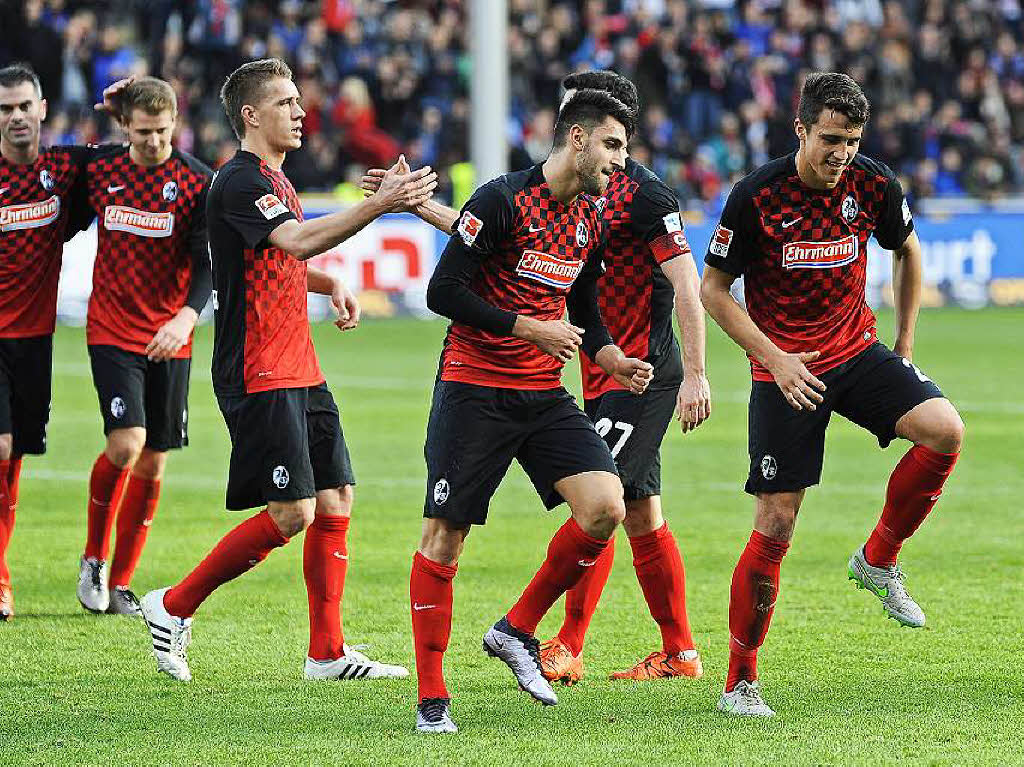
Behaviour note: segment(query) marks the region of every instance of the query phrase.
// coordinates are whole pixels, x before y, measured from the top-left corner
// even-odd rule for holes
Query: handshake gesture
[[[366,197],[374,196],[389,212],[412,211],[429,200],[437,186],[437,175],[429,165],[412,172],[403,153],[394,165],[387,170],[372,169],[362,180],[362,187],[366,193]]]

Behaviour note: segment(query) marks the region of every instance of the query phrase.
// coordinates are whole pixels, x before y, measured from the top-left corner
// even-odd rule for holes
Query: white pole
[[[507,0],[471,0],[470,21],[472,64],[470,125],[471,161],[477,175],[476,182],[477,186],[507,171],[508,152],[506,136],[508,105]]]

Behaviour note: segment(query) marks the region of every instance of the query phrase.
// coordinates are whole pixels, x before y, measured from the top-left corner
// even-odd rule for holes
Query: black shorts
[[[424,450],[427,467],[427,489],[423,516],[446,519],[458,524],[485,524],[490,500],[514,459],[518,460],[547,508],[551,509],[565,501],[553,486],[561,479],[588,471],[616,472],[615,464],[607,446],[571,395],[563,388],[534,391],[492,387],[438,380],[435,385]]]
[[[218,395],[218,403],[228,428],[232,444],[225,506],[230,510],[242,510],[261,506],[273,501],[282,502],[314,497],[318,491],[356,484],[341,426],[338,408],[326,384],[311,387],[279,389],[237,396]]]
[[[750,494],[795,491],[818,484],[821,476],[826,428],[833,411],[874,434],[884,449],[896,436],[894,427],[901,417],[924,401],[943,396],[941,390],[912,364],[882,344],[877,342],[852,359],[818,376],[827,387],[823,401],[815,411],[795,410],[787,402],[775,382],[753,382],[748,413],[748,441],[750,468],[745,490]]]
[[[13,454],[44,454],[46,449],[46,430],[50,412],[52,361],[52,334],[28,338],[0,339],[0,434],[12,434],[13,444]]]
[[[188,444],[187,431],[187,405],[191,359],[189,358],[152,362],[143,354],[127,351],[111,345],[90,345],[88,348],[94,382],[104,423],[104,434],[109,435],[114,430],[133,427],[146,428],[146,447],[155,451],[176,449]]]
[[[611,391],[585,402],[585,411],[594,423],[596,431],[604,438],[616,463],[624,489],[624,499],[630,501],[660,495],[660,446],[674,413],[679,386],[651,389],[638,396],[622,390]]]

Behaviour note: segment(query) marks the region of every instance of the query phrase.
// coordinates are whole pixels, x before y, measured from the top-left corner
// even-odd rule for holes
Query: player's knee
[[[457,562],[461,553],[464,541],[471,529],[470,525],[462,526],[457,526],[442,519],[428,518],[424,522],[419,550],[422,555],[431,561],[448,566],[453,565]]]
[[[13,436],[10,434],[0,435],[0,460],[10,460],[13,453]]]
[[[119,429],[109,433],[105,451],[108,458],[114,465],[120,468],[124,468],[134,464],[139,459],[145,445],[146,434],[143,428],[132,428],[130,429]]]
[[[945,453],[956,453],[960,451],[962,444],[965,428],[963,421],[955,409],[951,405],[936,421],[931,431],[929,442],[926,446],[938,452]]]
[[[316,504],[314,498],[309,498],[281,503],[273,503],[268,505],[268,511],[285,537],[291,538],[306,529],[314,521]]]
[[[626,515],[625,504],[620,494],[606,493],[593,497],[577,520],[583,530],[589,535],[600,538],[606,538],[611,536],[618,525],[622,523]]]
[[[143,449],[138,457],[134,462],[132,469],[132,474],[140,478],[152,481],[156,481],[162,479],[166,465],[167,459],[167,453],[162,451],[156,451]]]
[[[316,514],[336,516],[351,516],[354,499],[353,487],[349,485],[344,485],[338,488],[318,492],[316,499]]]

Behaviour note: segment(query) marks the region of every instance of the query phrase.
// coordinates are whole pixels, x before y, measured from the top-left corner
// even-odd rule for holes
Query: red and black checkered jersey
[[[52,334],[55,326],[57,291],[64,242],[79,230],[78,218],[72,215],[72,208],[80,203],[81,189],[79,182],[90,151],[87,147],[58,146],[43,149],[33,164],[15,164],[0,156],[0,338],[20,338]]]
[[[454,237],[481,263],[468,288],[483,300],[501,310],[542,320],[555,320],[565,317],[567,295],[584,268],[600,268],[601,213],[593,199],[581,194],[567,204],[555,198],[539,166],[499,177],[480,187],[462,209]],[[441,362],[441,379],[497,387],[538,390],[560,387],[562,364],[527,341],[455,322],[449,326]]]
[[[598,283],[598,298],[602,316],[614,341],[626,355],[646,360],[654,366],[654,382],[659,386],[678,385],[682,379],[681,353],[671,325],[675,291],[659,265],[678,256],[690,257],[690,249],[685,237],[675,195],[653,172],[628,158],[624,170],[613,174],[606,195],[597,202],[603,209],[606,237],[603,259],[606,271]],[[580,360],[585,399],[593,399],[609,391],[624,388],[585,355]]]
[[[743,278],[747,312],[758,327],[784,352],[821,351],[821,356],[807,367],[813,374],[821,374],[853,357],[876,340],[875,318],[865,299],[867,244],[872,233],[883,248],[898,249],[913,230],[913,221],[899,181],[886,165],[858,154],[832,190],[814,190],[803,184],[796,172],[795,153],[770,162],[740,181],[732,190],[704,261],[711,266]],[[771,382],[772,376],[759,362],[751,359],[753,379]]]
[[[213,360],[213,379],[216,394],[243,394],[277,389],[313,386],[324,382],[311,337],[307,312],[307,263],[269,244],[267,238],[278,226],[291,219],[303,220],[303,212],[297,194],[284,173],[269,166],[255,154],[241,150],[216,173],[208,194],[207,217],[215,296],[215,338]]]
[[[98,242],[87,321],[87,343],[91,345],[111,345],[133,353],[143,353],[157,331],[186,304],[192,277],[194,258],[207,258],[205,197],[212,171],[192,156],[174,149],[166,162],[149,168],[132,161],[128,147],[115,147],[97,153],[85,166],[89,204],[98,216]],[[179,358],[191,356],[191,339],[175,356]]]

